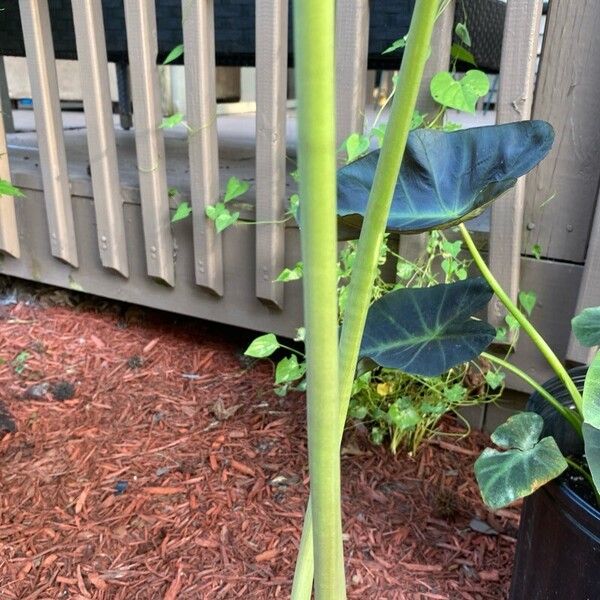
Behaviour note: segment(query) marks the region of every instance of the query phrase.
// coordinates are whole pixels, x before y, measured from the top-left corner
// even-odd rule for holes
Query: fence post
[[[20,250],[15,209],[14,198],[10,196],[0,195],[0,251],[4,252],[16,258],[20,258]],[[7,151],[4,126],[4,122],[0,115],[0,178],[6,181],[10,181],[10,174],[9,159]],[[0,63],[2,58],[0,56]]]
[[[5,133],[12,133],[15,131],[12,110],[12,104],[10,98],[5,66],[4,61],[4,57],[0,55],[0,111],[1,113],[0,118],[3,118],[4,122],[4,129]]]

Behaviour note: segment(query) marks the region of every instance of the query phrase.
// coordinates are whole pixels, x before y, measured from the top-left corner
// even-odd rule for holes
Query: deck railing
[[[507,198],[493,205],[489,241],[489,261],[501,282],[515,299],[524,277],[541,283],[529,256],[534,238],[550,242],[559,226],[563,252],[542,246],[542,254],[552,260],[578,262],[577,275],[582,277],[576,308],[600,304],[600,204],[596,199],[600,168],[596,155],[600,108],[584,92],[600,82],[600,69],[587,63],[584,55],[593,55],[595,65],[600,64],[600,43],[592,25],[600,23],[600,8],[593,2],[552,1],[548,18],[545,50],[537,76],[538,93],[535,102],[537,49],[543,0],[508,0],[497,104],[497,122],[549,117],[557,131],[557,149],[542,167],[518,183]],[[256,150],[255,257],[243,256],[244,268],[254,268],[254,297],[265,306],[265,317],[287,309],[284,284],[274,281],[286,264],[287,226],[282,222],[286,205],[286,157],[288,0],[256,0]],[[217,235],[204,210],[220,196],[215,73],[214,0],[182,0],[191,205],[194,275],[177,272],[177,276],[218,298],[224,296],[228,273],[227,236]],[[172,233],[158,73],[155,2],[124,0],[132,93],[146,276],[172,288],[177,286],[175,264],[177,245]],[[81,73],[98,251],[102,267],[113,272],[115,291],[130,277],[132,248],[127,236],[111,102],[101,0],[72,0],[78,57]],[[81,264],[75,223],[62,124],[48,0],[19,0],[36,124],[49,245],[52,256],[76,269]],[[337,121],[339,142],[353,132],[362,131],[366,93],[369,22],[369,0],[338,0],[336,41],[338,101]],[[434,110],[427,85],[433,73],[448,66],[453,27],[453,2],[439,20],[421,97],[421,109]],[[0,251],[18,260],[22,237],[32,234],[25,223],[18,223],[14,198],[3,196],[0,202]],[[544,209],[539,226],[540,205],[557,189],[570,193],[556,214]],[[585,363],[589,354],[571,338],[560,341],[569,359]],[[0,119],[0,178],[10,179],[5,132]],[[577,233],[569,238],[568,202],[576,192],[579,214],[573,217]],[[574,181],[568,171],[572,157],[584,161],[584,181]],[[423,238],[402,238],[400,249],[410,255],[418,250]],[[559,79],[582,73],[584,62],[588,69],[583,92],[574,77],[571,87]],[[578,45],[562,33],[564,21],[578,27]],[[499,304],[491,304],[489,318],[497,325],[505,316]],[[243,317],[244,306],[238,306],[239,314],[229,321],[250,327],[261,326]],[[564,105],[552,105],[555,93]],[[190,301],[202,302],[202,297],[190,295]]]

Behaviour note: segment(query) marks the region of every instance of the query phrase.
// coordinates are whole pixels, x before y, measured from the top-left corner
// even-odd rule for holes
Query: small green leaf
[[[447,276],[449,276],[453,274],[457,267],[457,262],[451,259],[445,258],[444,260],[443,258],[441,265],[442,269]]]
[[[434,100],[443,106],[474,114],[478,98],[486,95],[489,91],[489,80],[486,74],[478,70],[468,70],[460,80],[456,80],[450,73],[445,71],[436,74],[432,79],[430,85],[431,94]]]
[[[373,427],[371,431],[371,440],[374,445],[381,445],[383,442],[385,438],[385,430],[379,427]]]
[[[521,291],[518,295],[519,302],[525,311],[529,316],[531,315],[536,303],[537,299],[537,294],[532,291],[527,292]]]
[[[368,410],[366,406],[362,405],[351,405],[349,410],[349,414],[352,418],[360,420],[364,419],[368,415]]]
[[[600,306],[598,307],[592,307],[584,309],[580,314],[573,318],[571,322],[573,331],[579,342],[584,346],[591,347],[600,345]]]
[[[462,124],[457,123],[449,121],[446,121],[441,128],[441,131],[446,132],[452,132],[457,131],[463,128]]]
[[[584,422],[582,426],[582,430],[584,442],[586,460],[592,476],[597,493],[600,493],[600,429],[597,428],[586,422]]]
[[[467,27],[465,23],[460,22],[455,25],[455,32],[457,36],[467,47],[471,47],[471,40],[469,32]]]
[[[303,363],[299,363],[296,355],[292,355],[284,358],[276,365],[275,380],[275,384],[282,384],[291,382],[301,378],[306,373],[306,365]]]
[[[450,54],[453,59],[476,66],[475,56],[468,50],[462,46],[458,44],[454,43],[451,47]]]
[[[462,240],[457,240],[453,242],[448,241],[445,238],[442,242],[442,251],[447,254],[449,254],[454,258],[456,258],[460,252],[462,248]]]
[[[300,179],[299,170],[297,169],[290,171],[290,175],[295,182],[298,183],[299,183]]]
[[[222,213],[217,216],[215,220],[215,227],[217,232],[220,233],[235,223],[239,219],[240,213],[236,212],[231,213],[229,210],[225,209]]]
[[[485,378],[486,382],[490,389],[495,390],[501,387],[505,378],[505,373],[501,371],[489,371],[485,373]]]
[[[589,367],[585,377],[582,399],[582,414],[584,421],[597,429],[600,429],[600,353],[596,353]]]
[[[276,279],[275,281],[280,282],[287,282],[301,279],[303,274],[303,262],[298,262],[292,269],[288,268],[283,269],[283,270]]]
[[[177,206],[176,210],[171,219],[171,222],[176,222],[185,219],[191,215],[192,209],[188,202],[182,202]]]
[[[8,181],[0,179],[0,196],[24,197],[24,193],[18,188],[14,186]]]
[[[224,204],[221,202],[213,205],[206,206],[205,211],[206,216],[214,222],[222,213],[229,212],[226,208]]]
[[[287,213],[293,216],[298,221],[298,212],[300,201],[299,194],[292,194],[289,199],[289,205]]]
[[[505,340],[507,335],[507,331],[505,327],[498,327],[496,331],[496,335],[495,340],[499,342]]]
[[[305,339],[306,331],[304,327],[300,327],[296,330],[296,334],[294,338],[294,341],[298,341],[298,342],[306,340]]]
[[[534,257],[538,260],[542,259],[541,258],[542,253],[542,249],[540,245],[535,243],[532,247],[532,253]]]
[[[14,370],[18,375],[22,374],[26,367],[27,360],[29,359],[30,355],[27,351],[22,351],[13,359],[12,363]]]
[[[382,54],[387,54],[393,52],[397,50],[402,49],[406,46],[407,38],[407,36],[406,36],[394,41],[391,45],[382,52]]]
[[[458,280],[459,280],[463,281],[467,279],[468,273],[466,269],[462,267],[458,267],[460,268],[457,268],[455,274]]]
[[[519,329],[520,329],[520,325],[516,319],[510,314],[505,315],[505,321],[511,331],[515,331]]]
[[[493,509],[498,509],[506,506],[518,499],[531,494],[544,484],[561,474],[568,466],[552,436],[538,441],[543,425],[543,419],[538,414],[526,412],[512,416],[492,434],[492,442],[508,450],[502,451],[486,448],[475,463],[475,474],[484,502]]]
[[[370,134],[371,137],[376,137],[378,145],[380,147],[382,146],[385,134],[387,123],[381,123],[376,127],[372,128]]]
[[[159,127],[163,129],[169,129],[174,127],[182,122],[185,116],[181,113],[176,113],[167,117],[164,117]]]
[[[247,181],[243,181],[232,175],[228,180],[224,197],[222,202],[226,203],[242,195],[247,192],[250,186]]]
[[[387,418],[390,423],[395,427],[401,430],[404,430],[412,428],[420,422],[421,418],[418,412],[413,407],[403,408],[399,407],[397,404],[393,404],[388,408]]]
[[[270,333],[258,337],[254,339],[244,353],[247,356],[258,358],[264,358],[269,356],[278,349],[281,347],[275,335]]]
[[[345,141],[343,145],[347,155],[347,163],[352,162],[364,154],[369,151],[370,145],[369,138],[363,135],[356,133],[352,133]]]
[[[406,262],[399,262],[397,268],[397,277],[403,280],[407,280],[411,278],[415,271],[415,267],[412,263]]]
[[[443,394],[446,399],[451,403],[454,404],[462,402],[465,398],[467,394],[467,389],[462,385],[458,383],[444,389]]]
[[[426,115],[419,112],[419,111],[415,110],[412,115],[411,120],[410,129],[411,131],[417,129],[423,125],[424,121]]]
[[[184,48],[183,44],[179,44],[172,49],[168,54],[164,61],[163,60],[163,65],[166,65],[174,61],[184,54]]]

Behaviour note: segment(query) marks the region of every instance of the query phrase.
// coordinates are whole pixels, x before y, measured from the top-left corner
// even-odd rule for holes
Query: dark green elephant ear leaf
[[[546,156],[552,146],[554,135],[552,127],[545,121],[525,121],[516,123],[467,129],[451,132],[418,129],[410,133],[394,195],[387,230],[405,233],[414,233],[451,226],[477,216],[496,198],[513,186],[518,178],[528,172]],[[338,213],[346,225],[357,228],[361,226],[380,151],[374,151],[338,170]]]
[[[600,430],[586,422],[584,422],[582,426],[582,430],[585,448],[585,454],[587,463],[591,473],[594,484],[598,493],[600,493]]]
[[[408,373],[424,376],[437,376],[457,365],[476,358],[494,339],[495,329],[486,323],[472,318],[473,314],[485,306],[491,298],[492,292],[487,283],[480,277],[449,284],[443,284],[425,288],[403,288],[390,293],[373,303],[368,314],[360,354],[361,359],[370,359],[381,367],[395,368]]]
[[[484,501],[491,509],[503,508],[518,499],[531,494],[546,483],[560,475],[568,466],[553,437],[546,437],[538,441],[543,425],[543,418],[535,413],[527,412],[512,416],[492,434],[492,442],[506,450],[501,451],[487,447],[476,461],[474,466],[476,478]]]

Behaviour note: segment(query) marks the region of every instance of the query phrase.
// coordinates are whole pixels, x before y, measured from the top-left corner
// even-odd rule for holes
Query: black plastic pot
[[[510,600],[600,600],[600,511],[578,495],[565,478],[550,483],[525,500],[521,516],[510,596]],[[555,411],[547,409],[547,404],[537,393],[532,395],[527,408],[543,415],[546,423],[545,434],[553,434],[562,450],[578,448],[577,436],[573,437],[562,419],[555,419]],[[570,405],[570,398],[559,379],[553,379],[543,386],[566,406]],[[578,368],[571,371],[576,384],[582,388],[586,368]]]

